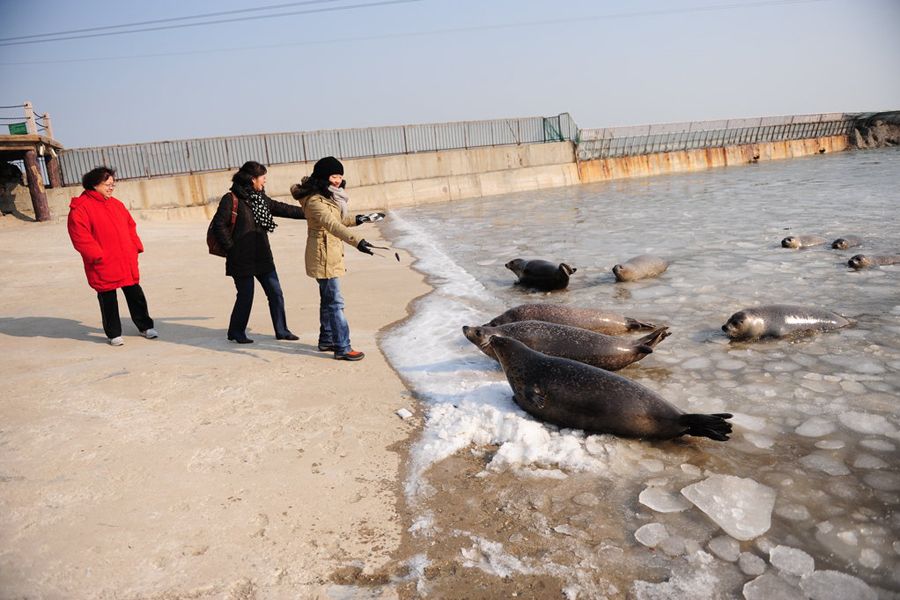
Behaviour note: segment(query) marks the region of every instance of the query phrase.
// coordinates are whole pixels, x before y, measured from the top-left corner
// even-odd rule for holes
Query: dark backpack
[[[228,252],[222,246],[213,231],[214,217],[209,226],[207,232],[207,241],[208,249],[210,254],[222,257],[227,257]],[[233,233],[237,215],[238,200],[232,192],[232,197],[233,203],[229,228],[229,238]]]

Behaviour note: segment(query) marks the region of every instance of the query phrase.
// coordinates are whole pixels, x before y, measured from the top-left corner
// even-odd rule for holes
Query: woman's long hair
[[[246,161],[232,177],[233,184],[243,188],[247,188],[252,190],[252,180],[267,173],[267,168],[263,165],[255,161]]]

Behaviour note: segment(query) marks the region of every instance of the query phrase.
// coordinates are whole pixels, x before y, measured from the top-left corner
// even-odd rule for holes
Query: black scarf
[[[269,206],[269,198],[265,195],[264,190],[256,191],[249,187],[241,186],[235,183],[230,190],[238,196],[247,200],[253,213],[256,225],[263,228],[270,233],[278,226],[274,221]]]

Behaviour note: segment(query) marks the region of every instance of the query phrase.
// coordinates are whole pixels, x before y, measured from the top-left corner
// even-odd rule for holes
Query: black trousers
[[[142,332],[154,327],[154,323],[148,312],[147,302],[142,289],[139,284],[121,288],[126,300],[131,317],[138,330]],[[122,327],[119,312],[116,290],[97,293],[101,311],[103,328],[106,336],[111,339],[122,335]]]

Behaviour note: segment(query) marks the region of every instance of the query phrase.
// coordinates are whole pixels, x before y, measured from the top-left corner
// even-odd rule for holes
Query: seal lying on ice
[[[556,264],[545,260],[535,260],[515,259],[505,264],[504,266],[514,272],[518,278],[518,284],[544,291],[549,291],[567,288],[569,281],[569,276],[578,270],[565,263]]]
[[[530,320],[543,321],[582,328],[609,335],[618,335],[635,331],[656,329],[658,326],[613,312],[596,309],[571,307],[566,305],[552,304],[531,303],[517,306],[508,310],[491,320],[487,325],[493,327],[517,321]]]
[[[788,335],[833,330],[850,325],[850,321],[832,311],[811,307],[788,305],[769,305],[744,309],[733,314],[721,328],[729,338],[748,341],[766,337],[784,337]]]
[[[631,340],[602,334],[580,328],[539,321],[519,321],[498,326],[463,327],[464,336],[490,357],[497,359],[489,342],[491,335],[501,335],[514,338],[534,350],[553,356],[566,358],[611,371],[619,370],[642,359],[652,352],[656,345],[670,335],[667,327],[660,328],[643,337]]]
[[[669,439],[687,435],[706,437],[720,441],[728,440],[732,427],[726,420],[733,416],[727,413],[711,414],[686,414],[650,389],[628,379],[605,370],[568,359],[549,356],[531,349],[515,339],[495,334],[490,339],[490,344],[502,367],[514,394],[514,401],[524,410],[538,419],[563,427],[577,428],[587,431],[650,439]]]
[[[630,259],[624,263],[615,265],[612,270],[618,282],[633,281],[646,278],[654,277],[666,271],[668,267],[668,262],[660,257],[649,255],[640,255]]]

